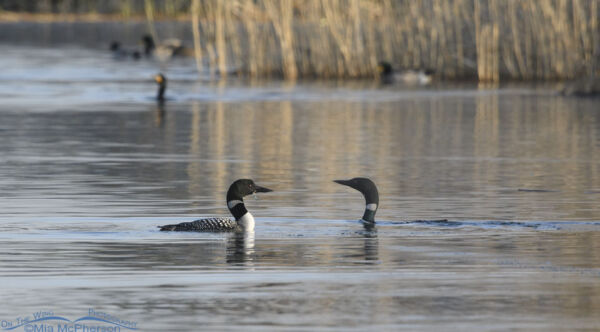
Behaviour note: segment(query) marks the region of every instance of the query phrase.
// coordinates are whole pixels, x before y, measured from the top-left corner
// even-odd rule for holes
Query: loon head
[[[164,94],[166,89],[167,81],[166,77],[161,73],[158,74],[153,77],[155,81],[159,86],[157,94],[157,100],[162,101],[165,99]]]
[[[147,34],[142,37],[141,41],[144,46],[144,54],[147,56],[151,55],[151,54],[154,50],[156,46],[154,40],[152,36],[148,34]]]
[[[238,179],[232,183],[229,189],[228,194],[229,198],[230,194],[236,196],[233,198],[243,199],[243,197],[259,192],[271,192],[272,190],[267,188],[256,185],[253,180],[249,179]]]
[[[254,228],[254,221],[252,216],[246,209],[243,201],[243,197],[260,192],[270,192],[273,190],[256,185],[252,179],[238,179],[231,184],[227,193],[227,204],[228,208],[240,226],[245,229]]]
[[[374,182],[367,178],[358,177],[348,180],[334,180],[336,183],[348,186],[361,192],[364,197],[366,202],[366,206],[364,214],[362,220],[366,222],[374,223],[375,221],[374,217],[378,207],[379,201],[378,191],[376,186]]]

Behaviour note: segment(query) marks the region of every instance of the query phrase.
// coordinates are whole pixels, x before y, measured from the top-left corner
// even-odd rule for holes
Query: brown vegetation
[[[385,60],[392,63],[396,69],[432,68],[441,77],[448,79],[477,78],[481,81],[570,79],[583,75],[595,74],[600,60],[600,40],[598,22],[600,0],[517,0],[511,1],[489,0],[434,0],[412,1],[372,0],[207,0],[198,2],[193,15],[200,15],[197,43],[203,50],[198,55],[215,53],[221,71],[226,66],[252,76],[317,77],[363,77],[376,75],[377,62]]]
[[[559,80],[598,75],[600,56],[600,0],[326,0],[181,0],[173,1],[139,0],[97,2],[91,1],[46,1],[37,1],[39,8],[51,7],[47,3],[59,3],[66,11],[76,3],[78,13],[87,8],[98,13],[117,14],[129,19],[143,13],[147,18],[152,32],[154,19],[186,17],[193,25],[197,63],[208,66],[215,72],[224,72],[233,68],[239,73],[255,77],[281,76],[292,79],[298,77],[347,78],[376,76],[378,61],[389,61],[395,69],[433,69],[438,77],[446,79],[477,79],[481,81],[518,80]]]

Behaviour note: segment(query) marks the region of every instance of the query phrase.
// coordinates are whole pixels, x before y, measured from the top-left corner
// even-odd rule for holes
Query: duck
[[[382,83],[386,84],[401,83],[413,85],[427,85],[431,83],[434,71],[430,69],[418,70],[408,70],[397,72],[394,71],[392,66],[389,62],[383,61],[378,64],[377,69],[380,78]]]
[[[194,54],[193,50],[184,46],[181,40],[174,38],[166,39],[162,44],[158,45],[155,43],[154,39],[151,35],[147,34],[142,37],[141,41],[143,45],[144,51],[144,56],[149,57],[156,55],[160,61],[164,61],[174,57],[193,56]]]
[[[587,97],[600,97],[600,77],[587,76],[569,83],[559,92],[564,96]]]
[[[183,222],[178,224],[174,224],[159,226],[160,231],[183,231],[206,232],[253,232],[255,226],[255,222],[253,216],[246,208],[243,199],[244,197],[252,194],[261,193],[272,192],[273,190],[260,186],[256,185],[252,179],[238,179],[231,184],[226,195],[227,207],[235,219],[218,217],[200,219],[190,222]]]
[[[165,76],[161,73],[159,73],[153,77],[155,81],[158,85],[158,89],[156,99],[160,102],[164,102],[165,100],[165,96],[164,96],[166,89],[167,84],[167,80]]]
[[[366,206],[362,217],[360,221],[366,226],[375,224],[375,215],[377,211],[379,203],[379,196],[377,187],[373,181],[368,178],[362,177],[357,177],[347,180],[334,180],[334,182],[343,185],[350,187],[362,193],[365,199]]]

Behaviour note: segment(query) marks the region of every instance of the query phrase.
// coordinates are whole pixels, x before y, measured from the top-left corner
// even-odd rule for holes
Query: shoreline
[[[441,50],[440,39],[432,39],[430,33],[439,32],[436,26],[429,27],[431,31],[416,28],[406,22],[388,26],[403,33],[391,36],[385,26],[373,25],[374,21],[364,20],[359,28],[355,28],[358,38],[350,38],[339,33],[335,26],[318,19],[317,13],[293,18],[293,22],[284,33],[281,26],[259,13],[249,17],[240,16],[235,11],[226,16],[214,16],[204,13],[196,20],[188,13],[166,14],[156,12],[149,16],[138,12],[134,14],[118,13],[35,13],[0,11],[0,23],[4,28],[0,35],[0,40],[23,42],[26,35],[50,45],[63,43],[67,37],[74,44],[103,45],[117,39],[126,44],[139,43],[139,36],[148,33],[158,37],[181,39],[191,53],[192,40],[197,40],[199,61],[206,61],[223,71],[225,67],[245,68],[247,75],[266,78],[281,77],[289,78],[356,79],[377,77],[378,60],[391,63],[393,70],[402,75],[405,71],[431,69],[436,73],[435,77],[445,81],[466,82],[572,82],[581,80],[572,90],[592,91],[596,94],[600,73],[595,58],[598,51],[575,47],[576,54],[565,53],[565,46],[575,45],[589,39],[587,28],[581,30],[583,41],[566,42],[558,30],[548,35],[560,42],[555,50],[536,47],[543,38],[535,35],[516,38],[508,32],[516,27],[505,26],[508,30],[496,29],[496,42],[488,43],[489,38],[476,35],[488,33],[490,29],[476,28],[464,21],[466,32],[460,38],[446,33],[443,41],[446,48]],[[501,38],[507,38],[514,43],[498,43]],[[224,61],[219,60],[215,54],[225,54]],[[357,52],[352,51],[358,45]]]
[[[0,23],[16,23],[20,22],[37,23],[49,23],[72,22],[92,23],[105,22],[132,22],[143,23],[147,21],[146,16],[139,14],[126,16],[119,14],[80,13],[68,13],[64,14],[46,13],[30,13],[8,12],[0,12]],[[180,22],[191,22],[189,15],[180,14],[182,15],[171,16],[157,15],[154,17],[154,21],[161,22],[175,21]]]

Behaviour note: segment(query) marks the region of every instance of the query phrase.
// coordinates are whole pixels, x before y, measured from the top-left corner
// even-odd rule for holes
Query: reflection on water
[[[188,329],[197,324],[218,329],[251,325],[260,330],[307,327],[329,327],[363,329],[435,329],[445,326],[467,329],[491,330],[517,328],[593,329],[599,324],[595,314],[600,308],[600,278],[599,231],[581,232],[574,226],[568,231],[542,231],[527,229],[484,229],[474,226],[462,228],[380,225],[377,232],[363,232],[358,224],[326,221],[262,220],[255,236],[211,234],[184,234],[144,231],[152,224],[165,223],[165,218],[142,221],[120,220],[121,233],[101,235],[80,231],[70,239],[61,231],[52,236],[2,235],[1,271],[4,283],[3,300],[10,301],[11,307],[0,306],[0,317],[10,317],[49,306],[62,315],[78,316],[90,306],[138,321],[143,330]],[[307,235],[304,228],[320,228],[319,232]],[[137,234],[124,237],[131,229]]]
[[[163,125],[165,114],[165,102],[163,101],[158,101],[156,107],[154,114],[155,112],[155,125],[159,127]]]
[[[136,46],[143,35],[148,33],[148,25],[143,21],[137,22],[133,21],[124,23],[116,22],[47,22],[41,23],[16,21],[18,22],[0,22],[0,39],[3,43],[33,45],[45,45],[59,47],[63,45],[83,45],[90,48],[109,49],[110,42],[117,40],[125,46]],[[165,39],[174,37],[181,38],[191,45],[192,35],[189,22],[170,21],[170,22],[158,21],[154,23],[156,30],[160,32],[160,37]]]
[[[109,57],[93,60],[104,64],[92,72],[93,80],[82,82],[78,70],[66,71],[60,85],[49,75],[39,81],[31,71],[22,72],[32,60],[8,55],[9,68],[0,75],[0,156],[0,294],[0,322],[44,309],[72,318],[83,316],[90,307],[138,322],[144,331],[190,330],[201,326],[211,330],[248,329],[261,331],[290,329],[373,330],[497,330],[596,329],[600,323],[600,215],[599,100],[557,97],[547,90],[524,87],[491,90],[441,85],[420,91],[369,83],[301,82],[292,87],[275,81],[251,85],[234,81],[225,86],[203,81],[190,83],[181,65],[166,94],[172,99],[161,105],[154,100],[153,64],[113,64]],[[160,233],[155,226],[212,215],[228,215],[224,195],[231,181],[246,176],[276,191],[245,202],[257,221],[255,234]],[[355,221],[362,216],[365,201],[358,192],[342,188],[331,180],[365,175],[378,183],[380,198],[376,228],[367,228]],[[89,50],[73,52],[81,67],[88,63]],[[68,65],[57,55],[58,67]]]
[[[178,103],[125,106],[111,105],[106,111],[66,112],[4,112],[2,116],[0,150],[3,154],[0,177],[5,197],[0,204],[3,215],[130,216],[227,214],[222,200],[228,185],[236,178],[249,177],[273,187],[279,194],[248,203],[258,216],[359,219],[363,203],[359,193],[344,192],[330,180],[341,177],[368,176],[375,180],[382,195],[378,220],[448,219],[519,220],[600,220],[597,192],[600,188],[599,158],[600,116],[596,109],[597,101],[530,95],[525,96],[505,94],[439,97],[432,93],[430,97],[392,102],[297,102],[293,101]]]
[[[254,231],[248,231],[250,232],[238,233],[230,235],[228,239],[227,254],[227,263],[232,264],[243,264],[248,262],[251,263],[254,259],[255,234]]]

